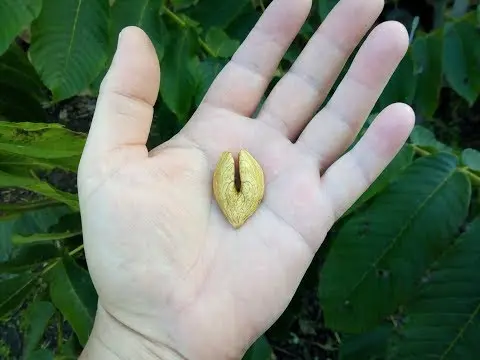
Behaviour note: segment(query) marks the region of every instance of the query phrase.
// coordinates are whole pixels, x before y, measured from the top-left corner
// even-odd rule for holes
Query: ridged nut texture
[[[230,152],[223,152],[217,164],[213,178],[213,190],[215,198],[219,206],[229,223],[236,229],[240,228],[255,212],[263,199],[265,186],[264,181],[264,174],[260,165],[250,153],[245,150],[241,150],[239,154],[239,164],[240,188],[238,192],[235,183],[235,162],[233,156]]]

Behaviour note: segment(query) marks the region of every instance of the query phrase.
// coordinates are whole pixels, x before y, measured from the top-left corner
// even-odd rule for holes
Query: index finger
[[[312,0],[274,0],[266,10],[246,39],[236,52],[230,61],[219,74],[204,98],[203,103],[230,110],[241,115],[249,116],[254,112],[274,74],[283,56],[294,39],[308,16],[312,4]]]

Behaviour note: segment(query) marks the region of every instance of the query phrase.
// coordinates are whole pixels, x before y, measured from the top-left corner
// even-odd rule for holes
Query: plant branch
[[[215,53],[213,51],[203,39],[199,36],[198,39],[199,43],[203,49],[204,49],[207,54],[211,56],[216,58],[217,57]]]
[[[46,266],[40,274],[42,276],[46,274],[47,273],[60,262],[61,258],[58,258],[53,261],[47,266]],[[84,249],[84,243],[68,253],[71,256],[73,256]]]
[[[165,6],[164,9],[164,13],[169,17],[175,22],[182,27],[187,27],[187,23],[176,14]]]
[[[260,10],[263,12],[265,12],[266,6],[265,8],[264,0],[251,0],[251,4],[254,9],[257,9],[255,8],[260,7]]]
[[[59,312],[58,312],[57,331],[57,349],[59,349],[61,350],[63,346],[63,336],[64,338],[63,331],[63,317],[61,313]]]
[[[68,253],[70,254],[68,255],[73,256],[84,249],[84,244],[83,244],[79,246],[73,250]]]
[[[427,156],[432,155],[432,153],[426,150],[419,147],[419,146],[412,144],[411,145],[412,147],[415,152],[416,153],[421,156]]]
[[[458,167],[459,171],[465,174],[471,180],[472,184],[472,185],[480,187],[480,176],[479,176],[472,171],[467,167]],[[416,153],[421,156],[429,156],[433,154],[429,151],[424,149],[416,145],[412,144],[410,146],[412,147],[415,152]]]
[[[189,26],[187,23],[171,10],[166,7],[164,7],[164,13],[171,19],[176,23],[183,28],[185,28]],[[201,46],[209,56],[216,57],[217,57],[214,52],[203,39],[199,36],[198,41]]]
[[[460,169],[460,171],[467,175],[470,179],[473,185],[480,187],[480,176],[477,175],[470,171],[468,168],[464,167]]]
[[[263,13],[264,11],[265,13],[266,8],[264,2],[263,4],[263,0],[260,0],[259,3],[260,7]]]

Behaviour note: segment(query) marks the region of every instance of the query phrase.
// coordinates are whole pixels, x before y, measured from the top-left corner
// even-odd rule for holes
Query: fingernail
[[[118,36],[117,45],[117,50],[118,50],[122,41],[123,36],[125,29],[122,29],[119,34]]]
[[[117,43],[117,47],[116,47],[113,59],[114,63],[115,62],[119,52],[121,51],[122,44],[122,40],[124,36],[124,33],[125,29],[122,29],[119,34],[118,37]]]
[[[126,29],[122,29],[119,34],[118,38],[118,42],[120,42],[122,37],[125,30]]]

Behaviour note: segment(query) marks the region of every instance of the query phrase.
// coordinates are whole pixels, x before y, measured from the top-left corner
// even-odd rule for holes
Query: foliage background
[[[280,359],[475,359],[480,350],[480,216],[480,101],[480,7],[476,0],[388,0],[380,20],[397,19],[405,24],[411,35],[411,48],[378,102],[375,111],[397,100],[411,104],[417,112],[417,126],[405,147],[371,188],[332,229],[285,314],[244,356],[249,360]],[[0,0],[0,316],[4,319],[0,334],[0,359],[75,359],[88,337],[94,319],[96,296],[84,259],[75,175],[100,83],[111,60],[119,31],[128,24],[142,27],[150,35],[162,64],[162,82],[149,146],[158,145],[180,130],[198,105],[210,84],[258,19],[269,1],[247,0]],[[279,67],[272,85],[284,74],[337,0],[315,0],[311,15]]]

